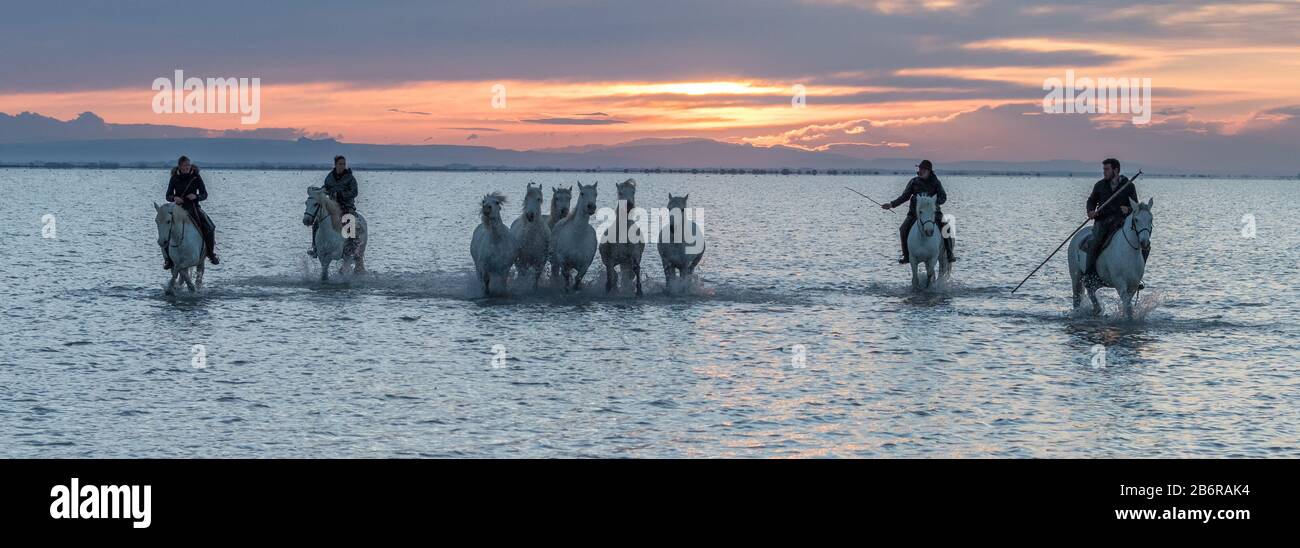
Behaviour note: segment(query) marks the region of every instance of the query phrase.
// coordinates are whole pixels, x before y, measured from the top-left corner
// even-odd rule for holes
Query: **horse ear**
[[[689,193],[688,193],[681,198],[684,200],[688,200],[689,198]]]
[[[156,211],[159,210],[161,206],[157,203],[155,202],[154,201],[153,206]]]
[[[1150,197],[1146,205],[1148,210],[1152,209],[1154,197]]]
[[[1135,211],[1139,209],[1139,203],[1133,199],[1129,198],[1130,209],[1131,211]]]

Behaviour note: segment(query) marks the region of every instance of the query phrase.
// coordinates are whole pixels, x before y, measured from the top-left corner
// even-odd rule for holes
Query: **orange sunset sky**
[[[195,6],[188,17],[168,3],[62,10],[50,6],[20,7],[4,24],[0,113],[32,112],[65,120],[89,110],[113,124],[159,124],[223,130],[282,130],[281,135],[331,136],[349,142],[397,144],[466,144],[525,149],[616,143],[646,137],[702,137],[761,146],[784,145],[870,157],[939,153],[961,159],[1042,159],[1044,140],[1079,139],[1129,123],[1127,117],[1077,116],[1068,122],[1025,120],[1041,112],[1044,79],[1064,77],[1066,69],[1086,77],[1151,78],[1154,117],[1141,133],[1161,153],[1194,155],[1199,139],[1215,139],[1215,150],[1294,136],[1300,100],[1300,2],[1075,2],[758,0],[742,2],[607,2],[289,3],[217,2]],[[196,77],[258,77],[262,81],[260,122],[249,127],[232,114],[157,114],[151,109],[153,79],[170,78],[176,68]],[[493,85],[505,88],[505,108],[493,108]],[[791,106],[796,84],[806,89],[806,107]]]

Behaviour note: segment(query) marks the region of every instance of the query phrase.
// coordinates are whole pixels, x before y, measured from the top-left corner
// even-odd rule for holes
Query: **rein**
[[[1129,229],[1122,230],[1123,235],[1126,242],[1133,250],[1141,250],[1140,241],[1140,234],[1145,231],[1149,234],[1151,232],[1151,228],[1138,229],[1136,223],[1136,210],[1129,220],[1129,227],[1135,232],[1135,236],[1139,238],[1139,242],[1138,245],[1134,245],[1132,241],[1130,241],[1128,234]]]

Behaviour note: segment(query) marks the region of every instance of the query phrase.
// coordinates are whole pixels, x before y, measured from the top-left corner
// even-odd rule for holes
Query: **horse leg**
[[[1072,284],[1072,290],[1073,310],[1079,308],[1081,301],[1083,287],[1081,275],[1077,275],[1075,272],[1071,272]]]
[[[616,275],[614,266],[611,261],[605,261],[604,263],[606,274],[606,285],[605,290],[606,294],[611,293],[616,286]]]
[[[195,284],[198,289],[202,289],[203,281],[205,270],[205,262],[200,262],[197,268]]]
[[[193,282],[190,277],[189,270],[188,268],[183,270],[180,276],[182,281],[191,293],[195,292],[195,287]]]
[[[918,269],[919,263],[914,259],[910,261],[910,265],[912,274],[912,289],[916,290],[920,289],[919,273]]]
[[[364,264],[364,260],[362,256],[358,254],[354,257],[353,266],[353,274],[365,274],[366,270]]]
[[[325,258],[320,259],[321,266],[321,270],[320,281],[323,282],[327,281],[328,279],[329,266],[331,261]]]
[[[1121,299],[1125,318],[1126,321],[1132,321],[1133,317],[1133,302],[1134,292],[1129,291],[1126,283],[1122,282],[1116,285],[1123,286],[1120,288],[1116,288]]]
[[[1097,288],[1089,286],[1087,290],[1088,291],[1088,295],[1092,305],[1092,314],[1096,316],[1101,314],[1101,305],[1097,299],[1096,294]]]
[[[587,268],[583,268],[578,270],[575,274],[574,281],[574,291],[576,292],[580,290],[581,288],[582,279],[585,275],[587,271]]]
[[[926,290],[930,289],[936,277],[936,260],[932,258],[926,261]]]
[[[634,262],[632,267],[635,280],[636,296],[641,297],[642,295],[642,286],[641,282],[640,261]]]
[[[165,292],[168,295],[173,295],[175,292],[175,287],[177,279],[179,275],[177,267],[173,267],[171,274],[170,280],[166,289]]]

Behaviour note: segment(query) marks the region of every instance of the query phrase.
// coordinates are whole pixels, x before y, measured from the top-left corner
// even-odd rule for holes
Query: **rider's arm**
[[[889,203],[891,207],[897,207],[911,199],[913,192],[913,185],[911,181],[909,181],[902,195]]]
[[[170,178],[165,196],[165,200],[168,202],[172,202],[175,196],[176,190],[176,185],[177,179],[174,175]]]
[[[204,182],[200,174],[196,173],[195,176],[196,187],[197,189],[195,193],[196,197],[195,201],[200,202],[206,200],[208,196]]]
[[[937,196],[936,205],[943,205],[946,201],[947,197],[946,192],[941,183],[936,183],[937,189]]]
[[[341,189],[340,193],[345,200],[350,200],[355,199],[358,194],[358,187],[355,176],[348,178],[348,183]]]

